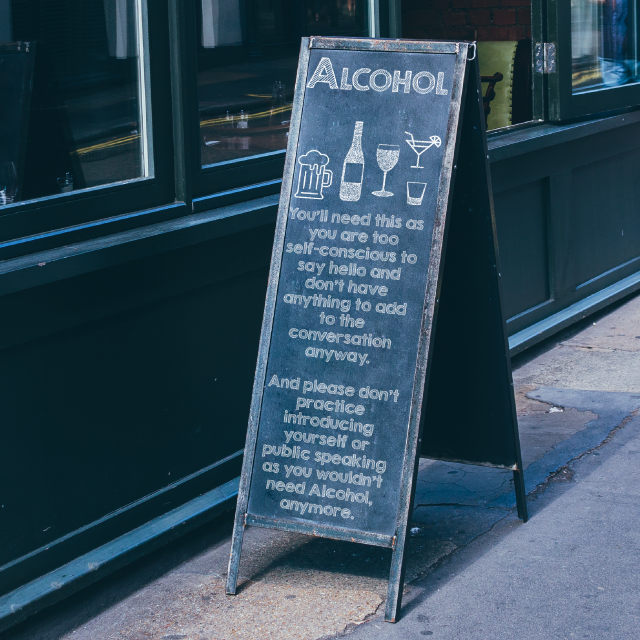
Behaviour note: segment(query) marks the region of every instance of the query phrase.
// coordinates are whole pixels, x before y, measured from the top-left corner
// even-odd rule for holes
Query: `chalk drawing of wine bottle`
[[[363,121],[356,121],[352,144],[348,152],[344,161],[340,191],[340,199],[344,201],[358,201],[361,195],[364,167],[364,158],[362,150],[362,143]]]

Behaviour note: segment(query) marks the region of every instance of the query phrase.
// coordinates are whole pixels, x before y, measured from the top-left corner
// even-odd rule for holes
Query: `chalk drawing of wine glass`
[[[382,189],[381,190],[372,192],[374,196],[383,197],[389,197],[394,195],[393,193],[385,190],[386,179],[387,173],[393,169],[397,163],[399,158],[400,147],[397,145],[393,145],[379,144],[377,150],[377,161],[380,168],[384,173]]]
[[[406,141],[412,149],[417,155],[416,165],[412,165],[411,168],[425,168],[420,166],[420,157],[422,153],[433,146],[440,147],[441,145],[441,139],[437,136],[430,136],[428,141],[415,140],[413,134],[405,132],[411,138]]]

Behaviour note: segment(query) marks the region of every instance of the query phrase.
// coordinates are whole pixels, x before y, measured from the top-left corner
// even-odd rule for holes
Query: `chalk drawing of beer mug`
[[[297,191],[294,197],[305,199],[324,199],[322,191],[331,185],[333,175],[332,171],[325,168],[329,162],[329,157],[316,150],[311,150],[299,158],[298,162],[301,166],[298,183]]]

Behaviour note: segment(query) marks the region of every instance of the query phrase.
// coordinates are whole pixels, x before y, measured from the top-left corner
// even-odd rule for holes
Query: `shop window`
[[[548,0],[547,11],[547,41],[556,44],[556,66],[554,72],[548,75],[548,107],[550,120],[563,121],[635,107],[640,103],[640,57],[639,0]]]
[[[529,0],[418,0],[404,0],[402,7],[402,33],[404,38],[478,41],[478,55],[483,91],[483,99],[487,126],[488,130],[501,129],[540,118],[540,114],[534,114],[534,79],[532,75],[532,41],[531,24],[532,10]]]
[[[150,148],[151,114],[147,107],[148,81],[145,40],[146,29],[144,0],[50,0],[46,2],[31,0],[0,0],[0,111],[5,116],[0,119],[0,205],[5,207],[18,202],[149,177],[155,172]]]
[[[576,93],[636,83],[640,80],[640,65],[638,7],[634,0],[572,0],[571,5],[572,91]]]
[[[367,0],[200,0],[197,18],[198,28],[198,97],[201,164],[205,167],[235,162],[252,157],[266,157],[281,153],[286,149],[301,37],[311,35],[355,36],[365,37],[369,35]]]

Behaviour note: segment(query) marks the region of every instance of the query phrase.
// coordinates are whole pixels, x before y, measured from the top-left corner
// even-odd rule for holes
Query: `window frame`
[[[191,191],[193,199],[192,211],[196,212],[211,209],[224,203],[279,193],[286,151],[284,149],[265,154],[203,166],[200,161],[198,78],[199,21],[198,16],[199,0],[191,0],[184,4],[185,59],[182,74],[185,79],[184,98],[187,109],[184,116],[185,138],[189,140],[189,157],[185,163],[193,180]],[[366,0],[369,13],[369,37],[401,38],[401,0]],[[524,129],[544,123],[546,110],[545,79],[535,72],[535,63],[532,51],[532,120],[522,123],[488,132],[489,137],[500,136],[518,129]],[[544,30],[544,0],[531,0],[531,44],[542,41]]]
[[[545,0],[531,0],[531,44],[532,48],[531,57],[532,101],[532,120],[486,131],[488,139],[502,136],[516,131],[529,129],[538,126],[547,122],[546,116],[547,110],[547,91],[544,76],[535,71],[535,58],[534,54],[535,44],[543,41],[544,27],[544,13],[543,9]]]
[[[170,4],[176,0],[148,0],[146,13],[148,50],[148,76],[150,85],[145,92],[146,100],[142,108],[152,112],[152,127],[149,144],[154,170],[153,177],[141,178],[15,203],[0,209],[0,260],[7,259],[105,233],[105,225],[110,232],[118,231],[180,215],[175,207],[163,208],[175,202],[174,151],[174,139],[166,132],[175,129],[172,105],[172,80],[169,73],[172,46],[169,33]]]
[[[544,0],[531,0],[531,31],[532,53],[531,58],[532,96],[532,121],[522,124],[528,126],[541,124],[545,122],[546,106],[546,101],[547,97],[545,87],[544,77],[535,70],[535,44],[543,41],[544,29]]]
[[[548,89],[548,117],[550,121],[561,122],[640,106],[640,83],[593,90],[573,95],[572,86],[572,50],[571,27],[571,4],[563,0],[547,0],[547,41],[556,45],[556,72],[547,75]]]
[[[153,121],[150,146],[153,150],[154,176],[9,205],[0,217],[0,260],[134,228],[273,194],[279,193],[286,150],[205,166],[200,165],[200,134],[198,88],[198,0],[148,0],[147,12],[150,86],[147,94]],[[532,121],[488,132],[489,139],[544,123],[600,114],[617,109],[640,106],[640,84],[601,90],[575,95],[571,94],[571,10],[569,4],[560,0],[531,0],[531,44],[554,41],[557,48],[557,72],[544,76],[532,70],[533,92]],[[375,10],[375,20],[368,20],[371,37],[401,37],[401,0],[367,0],[368,11]]]
[[[199,22],[198,17],[199,0],[188,0],[184,8],[186,50],[183,71],[185,79],[184,98],[188,107],[184,116],[185,138],[189,139],[189,158],[187,162],[193,179],[192,190],[193,203],[192,210],[196,212],[210,209],[221,205],[223,199],[225,204],[234,202],[234,192],[242,200],[279,193],[285,161],[286,149],[279,150],[264,154],[202,166],[200,156],[200,135],[198,85]],[[400,0],[366,0],[367,12],[375,11],[376,21],[368,19],[369,37],[376,37],[380,33],[371,33],[372,29],[376,31],[389,31],[399,23],[395,12],[399,11]]]

